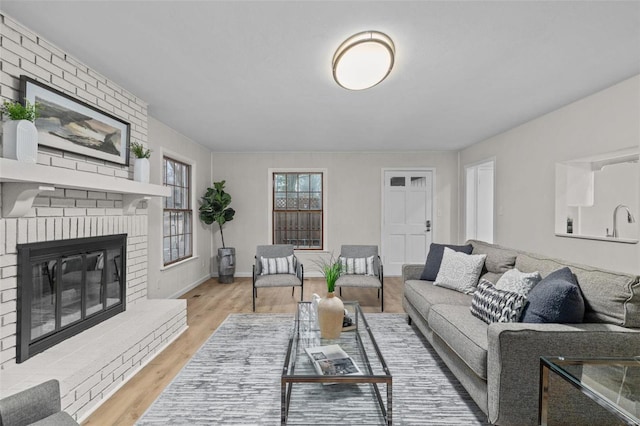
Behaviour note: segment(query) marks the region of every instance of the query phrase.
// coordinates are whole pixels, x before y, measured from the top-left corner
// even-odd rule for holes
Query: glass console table
[[[539,412],[539,424],[548,425],[549,391],[549,372],[553,372],[628,425],[640,425],[640,356],[628,358],[583,358],[561,357],[540,357],[540,389]]]

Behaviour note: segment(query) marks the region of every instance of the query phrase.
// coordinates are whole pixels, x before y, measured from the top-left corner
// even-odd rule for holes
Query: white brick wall
[[[110,393],[123,383],[170,341],[186,328],[186,304],[166,308],[172,314],[165,318],[157,314],[145,330],[147,334],[136,336],[134,331],[128,331],[126,348],[115,345],[112,351],[106,350],[99,360],[92,359],[69,374],[69,365],[56,372],[54,359],[46,363],[38,375],[38,361],[53,357],[68,340],[21,364],[15,362],[16,348],[17,244],[127,233],[127,313],[133,307],[160,301],[147,301],[147,216],[146,203],[132,216],[123,216],[122,194],[57,188],[52,193],[38,197],[28,214],[20,218],[0,218],[0,376],[3,384],[0,396],[53,377],[61,379],[63,394],[63,407],[78,419],[92,410]],[[0,102],[19,99],[19,75],[25,75],[117,116],[131,124],[130,141],[147,145],[147,104],[143,101],[50,43],[9,17],[0,13]],[[37,162],[42,165],[131,179],[133,172],[133,163],[128,167],[40,145]],[[108,328],[121,314],[101,324]],[[71,339],[85,339],[89,330]],[[169,304],[183,301],[162,301]],[[112,341],[122,340],[112,337]]]
[[[0,14],[0,45],[2,49],[0,60],[0,101],[19,99],[19,78],[23,73],[45,84],[103,109],[131,123],[131,142],[147,143],[147,107],[146,103],[43,39],[8,16]],[[57,188],[51,195],[38,197],[32,209],[24,218],[12,219],[0,218],[1,241],[0,259],[8,254],[13,260],[0,260],[0,276],[4,279],[16,276],[16,244],[62,239],[89,237],[128,232],[129,262],[139,256],[146,256],[146,251],[139,250],[138,245],[146,245],[146,209],[139,209],[136,216],[122,217],[122,195],[61,188]],[[39,146],[38,164],[126,178],[131,178],[133,168],[46,147]],[[146,295],[146,258],[144,264],[132,263],[134,269],[127,270],[128,286],[127,302],[132,303]],[[0,291],[0,322],[7,316],[14,316],[16,286],[9,287],[6,280]],[[0,369],[15,361],[8,354],[15,337],[3,335],[0,339]]]

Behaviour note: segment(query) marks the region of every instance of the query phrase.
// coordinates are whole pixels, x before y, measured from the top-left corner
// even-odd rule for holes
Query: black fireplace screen
[[[18,245],[18,319],[17,362],[22,362],[30,357],[123,311],[125,307],[126,234],[109,236]]]

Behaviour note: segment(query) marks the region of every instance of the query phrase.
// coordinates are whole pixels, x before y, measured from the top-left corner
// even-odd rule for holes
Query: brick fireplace
[[[113,163],[65,151],[39,146],[37,164],[19,164],[14,160],[0,158],[0,194],[2,213],[0,217],[0,398],[52,378],[61,380],[62,408],[78,420],[82,420],[186,329],[186,302],[182,300],[151,300],[147,299],[148,224],[146,199],[169,194],[163,186],[132,181],[133,167]],[[126,233],[121,271],[103,268],[104,274],[119,275],[122,280],[122,305],[126,310],[48,348],[38,348],[27,358],[19,359],[18,341],[25,339],[17,303],[22,284],[19,278],[19,248],[56,241],[67,242],[75,239],[106,238]],[[2,49],[0,76],[0,99],[17,100],[20,95],[20,76],[25,75],[130,123],[130,141],[147,145],[147,104],[142,100],[6,15],[0,13],[0,34]],[[93,317],[98,301],[102,310],[109,311],[114,288],[108,285],[91,298],[80,287],[63,295],[63,290],[47,290],[57,303],[67,302],[66,297],[80,296],[80,316]],[[89,263],[100,261],[94,250],[81,255],[79,273],[76,256],[75,277],[87,274]],[[52,274],[62,274],[62,260],[55,259],[46,263]],[[44,320],[39,324],[47,335],[52,323]],[[61,324],[63,315],[56,314],[54,328]],[[41,278],[48,280],[43,271],[44,261],[40,263]]]

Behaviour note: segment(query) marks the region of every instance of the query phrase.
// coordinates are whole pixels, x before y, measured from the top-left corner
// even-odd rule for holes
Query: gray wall
[[[513,129],[460,151],[460,167],[490,157],[496,157],[496,213],[495,242],[503,245],[551,255],[577,262],[625,272],[640,273],[640,245],[561,238],[554,236],[555,163],[640,145],[640,76],[636,76]],[[464,221],[460,217],[460,235],[464,234]],[[637,204],[631,208],[637,218],[639,212]],[[464,193],[461,186],[461,198]]]
[[[178,297],[210,277],[211,242],[212,236],[210,229],[199,220],[197,215],[200,197],[211,183],[210,150],[189,139],[153,118],[149,116],[149,146],[152,150],[150,183],[162,184],[162,159],[164,155],[192,165],[192,203],[194,210],[194,239],[193,243],[194,257],[167,267],[163,267],[162,253],[163,215],[162,211],[163,205],[161,198],[154,198],[149,202],[148,215],[149,220],[148,227],[149,232],[148,239],[148,298],[165,298]]]
[[[269,168],[326,168],[328,175],[327,226],[328,230],[326,251],[338,255],[341,244],[375,244],[381,246],[381,218],[382,168],[435,167],[436,173],[434,224],[434,241],[450,242],[458,236],[457,221],[457,152],[415,152],[410,153],[214,153],[212,158],[213,180],[226,180],[226,187],[233,199],[231,206],[237,211],[234,221],[227,224],[224,230],[226,244],[236,248],[237,276],[250,276],[257,244],[270,244],[268,225],[271,218],[268,206],[270,194],[268,188]],[[316,269],[312,260],[319,255],[315,254],[299,255],[305,266],[305,276],[313,275]],[[216,250],[221,245],[219,232],[215,230],[213,242]]]

